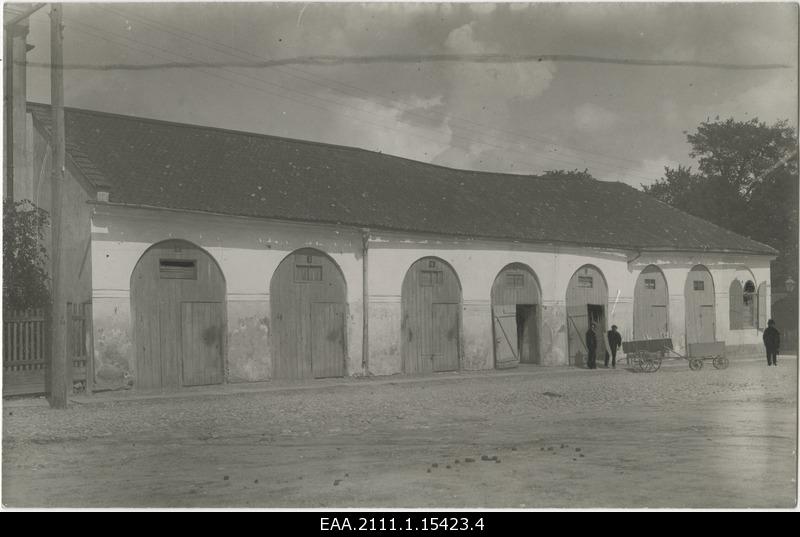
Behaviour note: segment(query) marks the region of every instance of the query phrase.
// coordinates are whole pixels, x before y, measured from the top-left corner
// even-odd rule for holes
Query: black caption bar
[[[487,518],[480,513],[468,512],[438,513],[424,512],[402,512],[364,513],[341,512],[337,513],[318,513],[319,525],[317,529],[320,534],[374,532],[402,534],[447,532],[458,533],[484,533],[487,529]]]

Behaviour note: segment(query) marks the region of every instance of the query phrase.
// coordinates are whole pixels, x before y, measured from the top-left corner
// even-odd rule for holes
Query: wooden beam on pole
[[[51,189],[52,193],[51,218],[52,240],[51,257],[52,261],[51,368],[49,395],[50,407],[62,409],[67,407],[68,392],[73,386],[69,374],[67,346],[67,296],[64,278],[64,257],[62,235],[62,223],[63,187],[65,179],[65,135],[64,112],[62,4],[52,3],[51,8],[51,98],[52,128],[52,174]]]
[[[6,28],[10,27],[24,19],[28,18],[34,13],[46,5],[46,3],[38,3],[29,8],[22,12],[10,17],[9,19],[4,21],[4,25]]]

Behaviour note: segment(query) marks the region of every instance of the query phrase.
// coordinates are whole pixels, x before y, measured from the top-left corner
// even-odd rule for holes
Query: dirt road
[[[668,365],[656,374],[638,374],[621,369],[588,371],[563,368],[529,368],[501,374],[496,372],[414,378],[351,380],[335,385],[319,383],[301,388],[237,391],[235,387],[218,388],[176,398],[83,398],[64,412],[18,400],[3,406],[3,505],[18,507],[444,507],[794,507],[796,500],[797,360],[790,359],[771,369],[760,361],[733,362],[728,370],[690,372],[685,362]]]

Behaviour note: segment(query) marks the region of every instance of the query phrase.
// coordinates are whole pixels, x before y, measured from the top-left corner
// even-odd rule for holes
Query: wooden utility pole
[[[363,317],[362,324],[362,368],[364,376],[369,376],[369,295],[368,280],[369,276],[368,261],[370,233],[369,228],[362,230],[362,289],[362,313]]]
[[[4,9],[4,71],[5,77],[4,118],[6,142],[4,146],[5,174],[5,198],[11,200],[32,198],[29,188],[31,182],[30,171],[28,167],[28,147],[26,133],[26,93],[26,54],[32,47],[27,46],[27,37],[29,30],[29,16],[44,4],[27,7],[23,4],[5,4]],[[15,192],[15,181],[23,187],[20,192]]]
[[[51,352],[49,402],[51,407],[62,409],[67,407],[68,390],[72,389],[67,352],[67,300],[64,277],[63,263],[62,224],[63,186],[65,179],[65,135],[64,112],[63,61],[62,4],[52,3],[51,8],[51,86],[52,142],[51,222],[52,240],[51,256],[52,262],[52,306],[50,318],[51,332]]]

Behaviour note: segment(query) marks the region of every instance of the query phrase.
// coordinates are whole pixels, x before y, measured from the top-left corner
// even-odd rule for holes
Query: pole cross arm
[[[46,3],[38,3],[27,9],[24,12],[16,14],[4,22],[4,27],[8,28],[9,27],[29,17],[34,13],[46,5]]]

